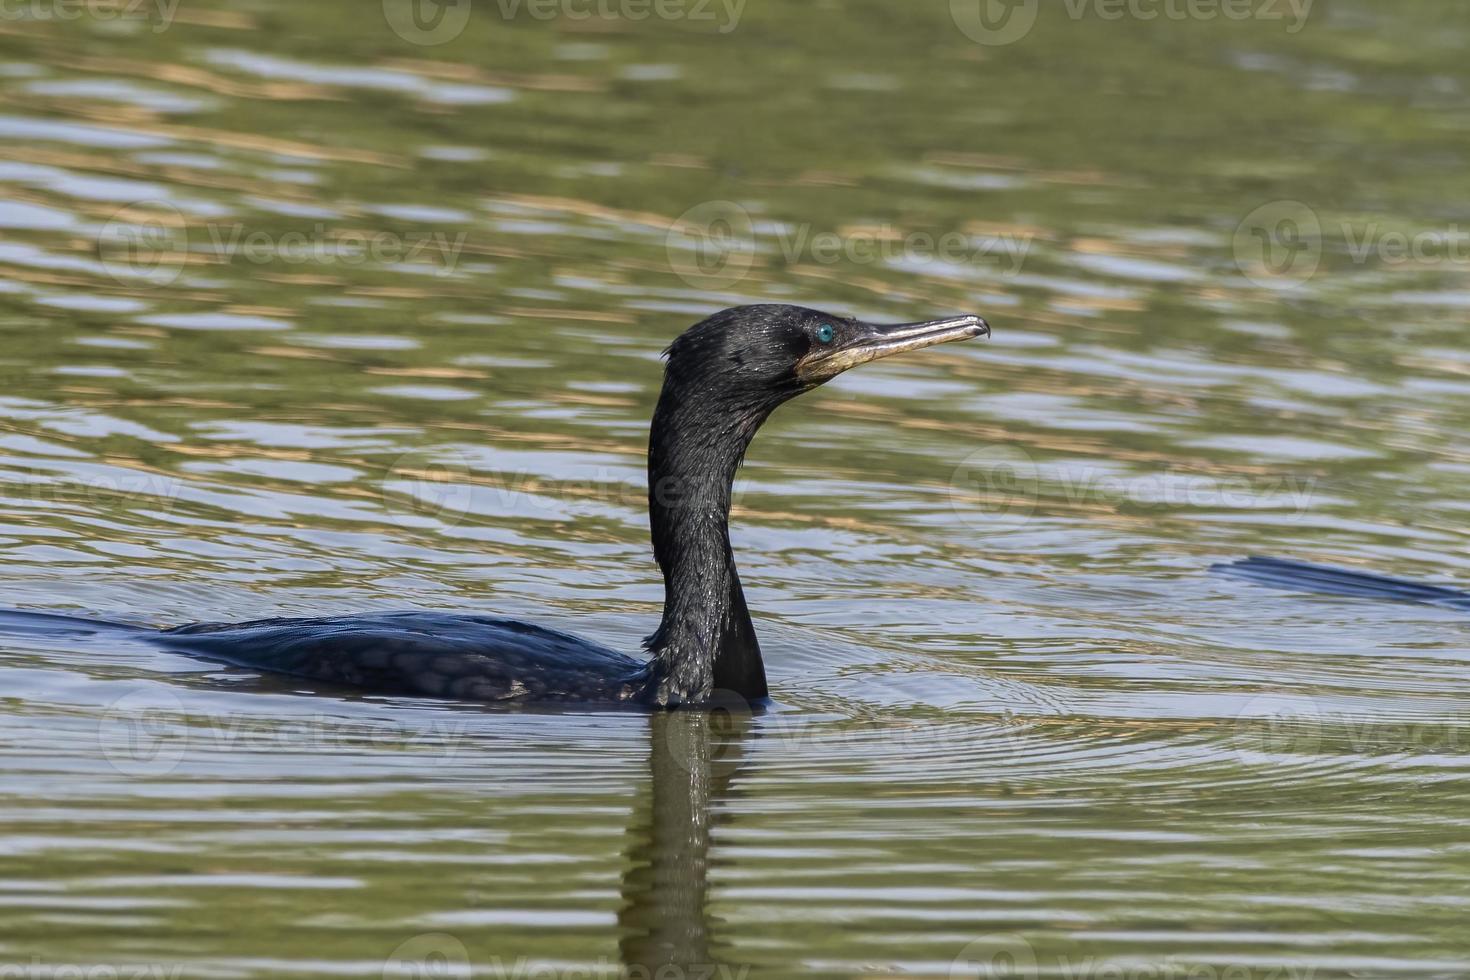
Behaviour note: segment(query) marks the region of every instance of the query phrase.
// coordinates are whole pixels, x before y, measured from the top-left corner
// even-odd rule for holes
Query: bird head
[[[909,323],[880,325],[797,306],[766,304],[734,307],[717,313],[687,330],[667,349],[666,389],[683,398],[703,398],[769,412],[783,402],[816,387],[861,364],[941,344],[989,335],[989,325],[979,316],[966,315]]]

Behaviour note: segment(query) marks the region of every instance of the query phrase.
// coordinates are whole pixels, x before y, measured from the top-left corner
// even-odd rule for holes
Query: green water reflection
[[[582,976],[692,962],[765,976],[977,976],[1019,963],[1023,977],[1463,976],[1470,859],[1470,666],[1463,619],[1450,612],[1268,593],[1203,575],[1210,561],[1262,551],[1470,583],[1464,488],[1470,462],[1466,12],[1450,2],[1058,3],[607,3],[159,3],[100,7],[30,0],[0,8],[0,606],[72,610],[157,623],[406,606],[495,609],[635,648],[661,607],[642,507],[644,445],[665,343],[693,320],[735,301],[793,301],[885,320],[973,310],[994,323],[995,339],[857,373],[778,413],[741,474],[736,541],[778,705],[713,735],[699,718],[494,713],[304,691],[144,649],[0,636],[0,971],[107,967],[153,975],[454,975]]]

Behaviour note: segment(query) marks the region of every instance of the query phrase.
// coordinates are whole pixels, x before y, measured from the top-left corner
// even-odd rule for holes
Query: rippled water
[[[773,976],[1318,977],[1470,974],[1470,655],[1463,613],[1275,592],[1206,575],[1209,563],[1260,551],[1432,579],[1470,583],[1465,491],[1470,384],[1466,16],[1454,3],[1319,2],[1305,20],[1103,16],[1091,6],[1045,7],[1023,37],[986,36],[962,4],[758,3],[639,20],[633,8],[475,3],[459,27],[368,2],[195,4],[10,6],[0,24],[0,605],[160,623],[403,607],[497,610],[635,648],[661,606],[642,507],[644,439],[667,339],[714,308],[755,299],[800,302],[887,320],[963,309],[990,317],[995,338],[861,371],[779,412],[743,470],[735,536],[777,703],[753,719],[510,712],[316,692],[148,648],[9,633],[0,637],[0,976],[95,975],[605,975],[672,962]]]

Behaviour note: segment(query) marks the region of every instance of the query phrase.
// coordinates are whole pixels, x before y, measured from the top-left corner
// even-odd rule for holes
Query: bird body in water
[[[426,612],[398,612],[222,624],[196,624],[161,631],[85,620],[95,629],[124,629],[162,645],[216,661],[385,694],[493,702],[562,702],[669,707],[707,703],[717,691],[753,701],[768,697],[764,665],[730,545],[728,523],[735,474],[759,426],[783,403],[864,362],[948,342],[988,335],[989,327],[980,317],[966,316],[884,327],[794,306],[756,305],[727,309],[691,327],[668,347],[665,380],[651,428],[648,464],[650,516],[655,557],[664,577],[666,597],[662,622],[645,644],[650,657],[637,659],[559,631],[490,616]],[[12,613],[36,628],[51,620],[80,626],[76,619]]]

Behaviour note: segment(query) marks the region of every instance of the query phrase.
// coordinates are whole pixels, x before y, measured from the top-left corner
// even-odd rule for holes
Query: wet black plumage
[[[649,684],[648,664],[565,633],[524,623],[487,616],[412,611],[301,619],[275,619],[233,624],[199,624],[163,631],[155,641],[212,659],[382,693],[491,702],[507,700],[625,702],[639,699]]]
[[[18,614],[28,630],[54,620],[58,630],[128,629],[132,635],[216,661],[387,694],[485,701],[616,703],[658,706],[704,703],[718,690],[754,700],[768,696],[763,663],[730,545],[728,523],[734,477],[756,432],[777,406],[859,364],[894,354],[989,333],[985,321],[973,316],[881,327],[794,306],[756,305],[724,310],[689,329],[668,348],[664,383],[651,428],[649,452],[649,505],[654,554],[664,576],[666,599],[662,622],[645,644],[650,658],[639,660],[565,633],[490,616],[425,612],[357,614],[337,617],[191,625],[159,631],[59,617]]]

